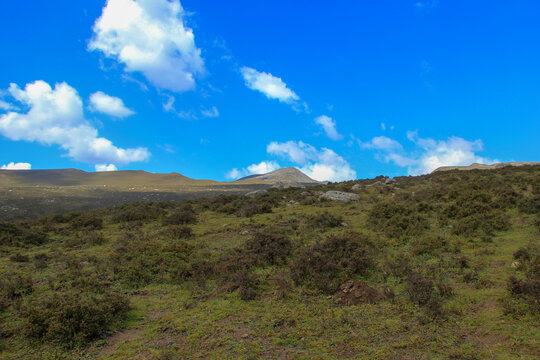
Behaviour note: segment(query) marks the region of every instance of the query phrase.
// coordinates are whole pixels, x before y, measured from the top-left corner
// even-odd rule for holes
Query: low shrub
[[[343,222],[343,218],[340,216],[331,214],[327,210],[325,212],[313,215],[307,217],[307,225],[310,227],[321,228],[325,229],[339,227]]]
[[[166,231],[167,235],[174,239],[187,239],[192,237],[193,235],[193,231],[191,227],[184,225],[169,225]]]
[[[0,245],[24,246],[27,245],[41,245],[47,242],[48,238],[47,234],[43,232],[35,230],[23,224],[9,223],[4,223],[0,222]]]
[[[421,234],[430,227],[426,217],[411,205],[392,203],[376,203],[369,213],[368,222],[375,231],[381,231],[387,235],[394,238],[401,238],[409,236],[417,236]]]
[[[354,275],[365,273],[368,268],[373,265],[372,249],[371,242],[366,236],[354,233],[349,233],[344,235],[332,235],[325,240],[305,249],[298,254],[291,265],[291,275],[296,284],[302,284],[326,293],[334,293],[344,281]]]
[[[292,246],[290,239],[284,235],[272,230],[265,229],[257,232],[246,242],[246,251],[256,257],[259,264],[275,265],[284,263],[290,253]]]
[[[29,258],[27,255],[19,254],[21,253],[16,253],[10,256],[10,261],[15,262],[24,263],[29,262]]]
[[[197,216],[191,204],[187,203],[182,205],[181,205],[179,209],[174,210],[166,219],[165,217],[164,223],[168,225],[180,225],[195,224],[197,221]]]
[[[31,276],[18,272],[9,272],[1,275],[0,280],[0,294],[5,297],[9,299],[15,299],[32,293],[33,289],[33,281]]]
[[[258,214],[271,213],[272,211],[272,206],[268,203],[264,202],[252,201],[240,207],[237,212],[238,215],[244,217],[251,217]]]
[[[103,220],[101,216],[96,213],[90,212],[85,212],[83,213],[73,213],[71,217],[70,223],[70,227],[74,230],[84,230],[88,231],[95,230],[99,230],[103,228]]]
[[[108,289],[99,293],[78,289],[70,289],[57,292],[44,294],[26,299],[21,308],[21,315],[28,322],[24,332],[28,337],[37,339],[43,342],[52,342],[69,348],[86,344],[90,341],[106,335],[114,324],[126,314],[129,309],[128,299],[120,292]]]
[[[179,283],[192,276],[192,270],[190,264],[190,259],[194,248],[184,241],[180,240],[174,240],[162,241],[156,238],[150,237],[143,233],[139,232],[127,233],[114,245],[113,250],[109,258],[110,265],[115,274],[121,281],[130,286],[143,286],[152,283]]]

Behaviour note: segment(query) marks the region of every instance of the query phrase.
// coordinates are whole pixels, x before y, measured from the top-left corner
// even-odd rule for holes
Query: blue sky
[[[374,1],[304,1],[114,0],[104,1],[37,0],[0,2],[0,165],[4,168],[78,168],[89,171],[142,169],[153,172],[178,172],[190,177],[225,180],[293,165],[319,180],[337,181],[385,174],[390,176],[426,173],[441,165],[461,165],[479,162],[540,161],[540,3],[536,1],[384,0]]]

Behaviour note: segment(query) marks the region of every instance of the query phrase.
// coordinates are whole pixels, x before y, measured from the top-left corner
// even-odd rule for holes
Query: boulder
[[[327,191],[327,192],[323,194],[318,198],[321,199],[325,199],[333,201],[344,202],[356,201],[360,200],[360,198],[357,194],[344,192],[336,191]]]
[[[363,188],[364,188],[364,186],[360,184],[356,184],[352,186],[352,190],[359,190]]]
[[[386,186],[387,185],[396,183],[396,180],[391,178],[387,178],[385,181]]]
[[[380,181],[377,181],[371,184],[365,186],[367,187],[370,187],[379,185],[383,185],[384,184]]]

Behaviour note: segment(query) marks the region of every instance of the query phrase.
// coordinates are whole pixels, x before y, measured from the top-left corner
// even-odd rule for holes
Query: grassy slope
[[[507,280],[515,271],[512,265],[514,253],[520,248],[540,242],[533,216],[510,209],[506,213],[512,225],[508,231],[498,232],[488,241],[483,241],[477,236],[454,236],[447,227],[439,226],[434,218],[429,219],[431,226],[427,233],[446,237],[457,250],[433,254],[411,255],[411,238],[395,240],[369,225],[368,216],[374,204],[404,193],[420,192],[427,185],[423,179],[391,191],[375,187],[361,191],[362,201],[354,204],[324,203],[285,205],[298,193],[284,192],[282,204],[269,213],[246,218],[207,210],[199,211],[197,224],[192,226],[195,236],[189,240],[201,254],[213,260],[235,248],[240,247],[249,239],[254,228],[271,224],[285,228],[295,247],[301,249],[332,234],[353,231],[370,234],[378,250],[376,266],[360,277],[378,290],[389,285],[397,296],[374,305],[336,306],[332,297],[304,286],[293,286],[283,298],[277,295],[276,277],[286,266],[259,266],[252,269],[260,283],[256,300],[242,301],[237,292],[222,292],[219,278],[212,278],[204,284],[187,281],[175,284],[166,282],[155,283],[140,287],[124,287],[129,295],[132,308],[127,319],[111,328],[111,336],[71,350],[26,339],[15,331],[14,335],[0,340],[1,357],[6,359],[39,358],[137,359],[158,358],[307,358],[331,359],[335,358],[398,359],[434,358],[477,359],[536,359],[539,355],[540,329],[538,315],[533,313],[512,314],[505,311],[504,302],[508,297]],[[15,268],[33,275],[35,284],[45,289],[48,278],[57,271],[56,265],[68,258],[84,259],[94,256],[99,259],[107,259],[115,243],[125,231],[120,224],[112,223],[104,212],[105,226],[103,233],[107,241],[101,245],[67,245],[63,235],[52,233],[53,241],[41,246],[23,248],[2,246],[0,256],[1,271]],[[425,308],[411,302],[404,293],[405,283],[401,278],[383,275],[385,259],[398,252],[414,256],[414,264],[433,265],[442,269],[454,289],[454,295],[443,301],[444,314],[436,318],[429,317]],[[348,227],[315,229],[301,220],[323,211],[343,217]],[[49,253],[54,259],[45,270],[36,271],[31,264],[10,262],[9,258],[15,251],[31,256],[37,253]],[[4,328],[12,329],[24,328],[24,323],[12,307],[1,314]],[[466,281],[463,271],[446,264],[459,256],[466,256],[475,278]],[[142,228],[151,236],[159,237],[163,226],[160,220],[146,222]],[[300,218],[300,224],[295,232],[286,226]],[[537,170],[528,174],[537,184],[540,174]]]

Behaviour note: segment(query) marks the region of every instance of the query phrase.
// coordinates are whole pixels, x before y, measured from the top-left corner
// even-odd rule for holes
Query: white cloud
[[[267,145],[267,153],[283,157],[294,163],[302,165],[306,164],[307,162],[316,158],[317,156],[317,152],[316,148],[312,146],[301,141],[296,142],[294,141],[289,141],[284,143],[272,142]]]
[[[112,58],[125,65],[125,72],[140,72],[156,87],[177,92],[181,92],[193,89],[195,85],[195,76],[204,73],[204,62],[200,55],[201,51],[195,46],[193,30],[185,26],[183,18],[186,14],[179,0],[108,0],[93,28],[94,35],[88,46],[89,50],[102,52],[106,57]]]
[[[95,167],[95,171],[98,172],[105,172],[116,171],[118,170],[116,166],[113,164],[96,164]]]
[[[400,143],[392,139],[385,136],[373,137],[370,141],[363,143],[365,142],[359,142],[360,146],[365,149],[390,150],[395,150],[403,148]]]
[[[322,115],[316,118],[315,117],[315,122],[322,127],[328,137],[333,140],[339,140],[343,138],[344,137],[340,134],[339,134],[336,128],[336,122],[331,118],[326,115]]]
[[[280,166],[277,162],[273,161],[263,161],[259,163],[251,165],[246,168],[240,169],[234,168],[225,174],[226,178],[231,179],[236,179],[247,176],[252,175],[265,174],[271,172],[280,168]]]
[[[258,164],[253,164],[247,167],[247,170],[249,174],[266,174],[266,173],[274,171],[280,168],[279,164],[277,162],[273,161],[264,161]]]
[[[31,168],[31,164],[29,163],[21,163],[23,162],[17,163],[11,162],[6,165],[2,165],[0,168],[0,169],[5,170],[30,170]]]
[[[121,118],[127,117],[135,114],[135,112],[124,105],[122,99],[108,95],[100,91],[97,92],[90,95],[90,110],[103,113],[112,116],[116,117]]]
[[[237,168],[233,168],[233,169],[226,173],[225,176],[228,179],[238,179],[242,177],[243,175],[242,171],[238,170]]]
[[[478,152],[483,150],[483,144],[481,140],[469,141],[459,137],[454,136],[450,137],[446,140],[437,140],[429,138],[420,138],[417,132],[408,131],[407,138],[415,144],[415,149],[407,153],[398,142],[392,139],[376,140],[384,137],[373,138],[369,143],[361,143],[362,148],[377,150],[380,152],[375,156],[386,162],[392,162],[401,167],[407,167],[409,175],[417,175],[429,173],[441,166],[451,166],[468,165],[475,163],[491,164],[498,161],[477,155]],[[375,144],[381,144],[377,147]]]
[[[300,166],[299,169],[315,180],[322,181],[344,181],[356,178],[356,172],[352,169],[347,161],[332,150],[325,148],[318,150],[314,147],[301,141],[296,142],[289,141],[284,143],[272,142],[267,147],[267,152],[284,158]]]
[[[0,110],[8,111],[11,110],[15,110],[17,109],[14,105],[2,100],[0,100]]]
[[[212,118],[219,117],[219,113],[218,109],[214,106],[210,107],[212,108],[202,110],[201,113],[202,116],[208,118]]]
[[[246,67],[242,67],[241,70],[242,75],[248,88],[261,92],[269,99],[276,99],[287,104],[293,104],[300,99],[295,92],[288,88],[281,78],[273,76],[272,74],[258,71],[252,68]]]
[[[0,116],[0,133],[11,140],[37,142],[46,145],[56,144],[67,151],[67,155],[75,160],[89,163],[100,164],[110,163],[121,164],[147,160],[150,154],[146,148],[137,148],[125,149],[117,147],[109,140],[98,136],[98,131],[84,118],[82,101],[76,90],[64,82],[55,85],[54,89],[47,83],[43,81],[36,81],[26,85],[24,91],[15,84],[11,84],[8,91],[16,101],[28,108],[28,112],[10,112]]]

